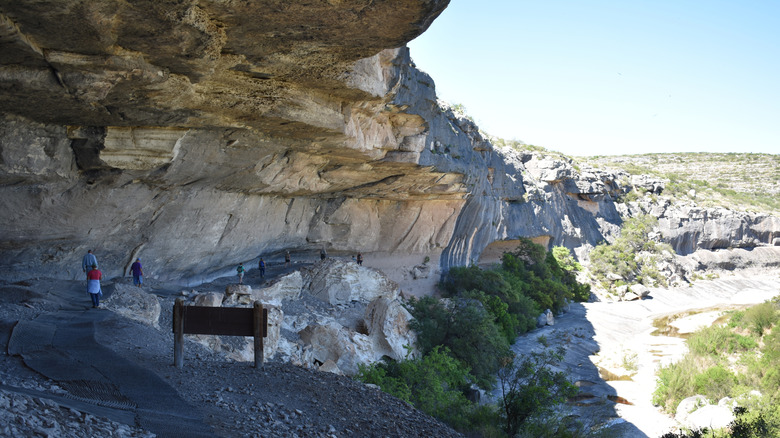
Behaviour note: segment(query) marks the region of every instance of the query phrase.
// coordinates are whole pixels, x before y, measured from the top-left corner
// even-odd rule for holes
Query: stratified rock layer
[[[315,259],[321,248],[337,258],[363,253],[367,265],[381,268],[406,291],[429,288],[449,266],[494,262],[522,236],[546,245],[565,245],[581,256],[600,241],[612,239],[622,222],[615,200],[634,187],[657,194],[663,187],[652,180],[631,182],[625,175],[588,169],[577,170],[568,159],[492,147],[474,123],[437,101],[432,78],[416,69],[404,44],[424,31],[446,6],[447,0],[349,1],[308,4],[270,1],[92,2],[42,0],[37,2],[0,1],[0,197],[5,208],[0,212],[0,270],[7,281],[38,276],[80,278],[80,256],[93,248],[106,277],[126,275],[132,261],[142,255],[146,277],[194,284],[233,273],[238,261],[253,266],[260,255],[268,262],[280,261],[287,250],[295,261]],[[768,244],[780,238],[778,220],[715,212],[687,214],[666,209],[662,216],[663,236],[685,255],[699,248],[746,247]]]

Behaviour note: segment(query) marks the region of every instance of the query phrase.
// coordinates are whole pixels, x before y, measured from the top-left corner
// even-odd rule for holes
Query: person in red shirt
[[[99,308],[99,299],[102,294],[100,282],[102,279],[102,273],[97,268],[96,264],[93,264],[91,270],[87,274],[87,291],[90,295],[93,304],[92,308]]]

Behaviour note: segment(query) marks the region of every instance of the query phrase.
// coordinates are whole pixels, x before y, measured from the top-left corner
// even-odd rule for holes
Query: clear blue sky
[[[628,0],[624,1],[544,0],[454,0],[425,33],[408,44],[417,67],[433,76],[440,100],[462,104],[484,131],[508,139],[515,139],[575,156],[663,152],[759,152],[780,154],[780,0]]]

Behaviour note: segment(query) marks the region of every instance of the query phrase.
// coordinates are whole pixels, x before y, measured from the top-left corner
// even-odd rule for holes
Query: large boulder
[[[303,280],[300,271],[295,271],[280,278],[267,287],[257,290],[252,293],[253,300],[258,300],[263,303],[281,307],[283,300],[294,300],[299,298],[303,285]]]
[[[701,395],[696,395],[683,399],[677,406],[675,413],[675,419],[682,424],[687,424],[689,415],[696,410],[702,407],[710,404],[709,400],[705,397]]]
[[[547,309],[546,311],[541,314],[537,317],[537,327],[541,328],[548,325],[551,326],[555,324],[554,316],[551,310]]]
[[[347,375],[355,375],[358,371],[358,363],[370,363],[375,360],[372,343],[368,336],[349,330],[334,321],[320,325],[310,325],[298,333],[302,341],[311,347],[312,353],[312,358],[320,364],[324,364],[330,360],[334,362],[340,371]]]
[[[192,304],[196,306],[211,307],[221,307],[225,296],[224,294],[215,292],[210,292],[206,293],[196,294],[192,299]]]
[[[414,347],[416,340],[416,334],[409,329],[409,322],[412,318],[411,314],[407,311],[399,301],[380,297],[371,302],[366,309],[364,319],[366,328],[373,345],[375,357],[387,356],[396,360],[403,360],[407,353],[407,347]]]
[[[103,303],[106,308],[118,314],[154,327],[159,329],[159,320],[161,309],[160,303],[156,295],[150,294],[135,286],[124,284],[116,284],[106,288],[110,295]]]
[[[228,284],[225,289],[225,296],[223,302],[224,305],[248,304],[252,304],[254,300],[252,289],[249,285],[239,284]]]
[[[701,429],[705,428],[712,429],[721,429],[727,427],[735,418],[731,408],[723,405],[707,405],[697,409],[689,414],[687,417],[685,425],[692,429]]]
[[[379,271],[361,266],[354,263],[331,258],[317,263],[311,268],[304,271],[305,289],[313,296],[332,305],[348,303],[352,301],[369,302],[379,297],[384,297],[392,300],[398,298],[399,290],[396,284],[390,280]]]

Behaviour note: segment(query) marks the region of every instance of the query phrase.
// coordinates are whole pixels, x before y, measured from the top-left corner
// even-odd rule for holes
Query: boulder
[[[398,298],[399,290],[396,284],[383,275],[379,271],[336,259],[331,258],[317,263],[311,268],[304,271],[304,288],[313,296],[332,305],[345,304],[352,301],[369,302],[379,297],[385,297],[392,300]]]
[[[688,415],[685,424],[692,429],[700,429],[704,428],[713,429],[721,429],[727,427],[735,418],[731,408],[729,406],[713,405],[707,405],[697,409]]]
[[[555,322],[554,320],[554,316],[551,310],[547,308],[547,310],[538,316],[537,321],[537,327],[542,327],[548,325],[552,326]]]
[[[130,319],[135,320],[159,329],[159,320],[161,307],[157,296],[145,292],[140,288],[134,286],[122,284],[115,284],[109,296],[104,302],[105,308]]]
[[[675,414],[675,419],[682,424],[687,424],[688,415],[694,411],[703,406],[709,405],[709,400],[705,397],[701,395],[696,395],[683,399],[678,405]]]
[[[252,289],[249,285],[237,284],[230,284],[226,286],[225,297],[223,303],[225,305],[246,304],[250,304],[254,301],[252,293]]]
[[[353,375],[358,373],[358,363],[370,363],[374,361],[374,355],[371,341],[369,337],[349,330],[334,321],[320,325],[310,325],[298,333],[305,346],[310,346],[313,359],[323,364],[329,360],[334,362],[345,375]]]
[[[374,357],[387,356],[396,360],[403,360],[407,353],[406,347],[413,347],[416,342],[416,334],[410,330],[408,325],[413,316],[403,307],[399,301],[380,297],[371,302],[365,310],[364,322],[373,345]]]
[[[338,367],[335,362],[331,360],[327,360],[326,362],[321,365],[318,369],[323,372],[328,372],[339,375],[343,375],[343,373]]]
[[[224,294],[215,292],[209,292],[195,295],[192,300],[193,305],[197,306],[216,307],[221,307],[225,296]]]
[[[650,289],[647,287],[641,284],[634,284],[629,287],[629,291],[633,293],[639,298],[646,298],[650,293]]]
[[[258,300],[265,304],[269,304],[277,306],[281,306],[283,300],[294,300],[299,298],[303,287],[303,279],[300,271],[295,271],[278,279],[268,287],[257,290],[252,293],[253,300]]]
[[[639,300],[641,297],[635,293],[631,291],[627,291],[621,298],[622,301],[632,301]]]
[[[424,279],[429,277],[431,270],[430,266],[426,264],[421,264],[413,267],[411,271],[412,277],[415,279]]]

